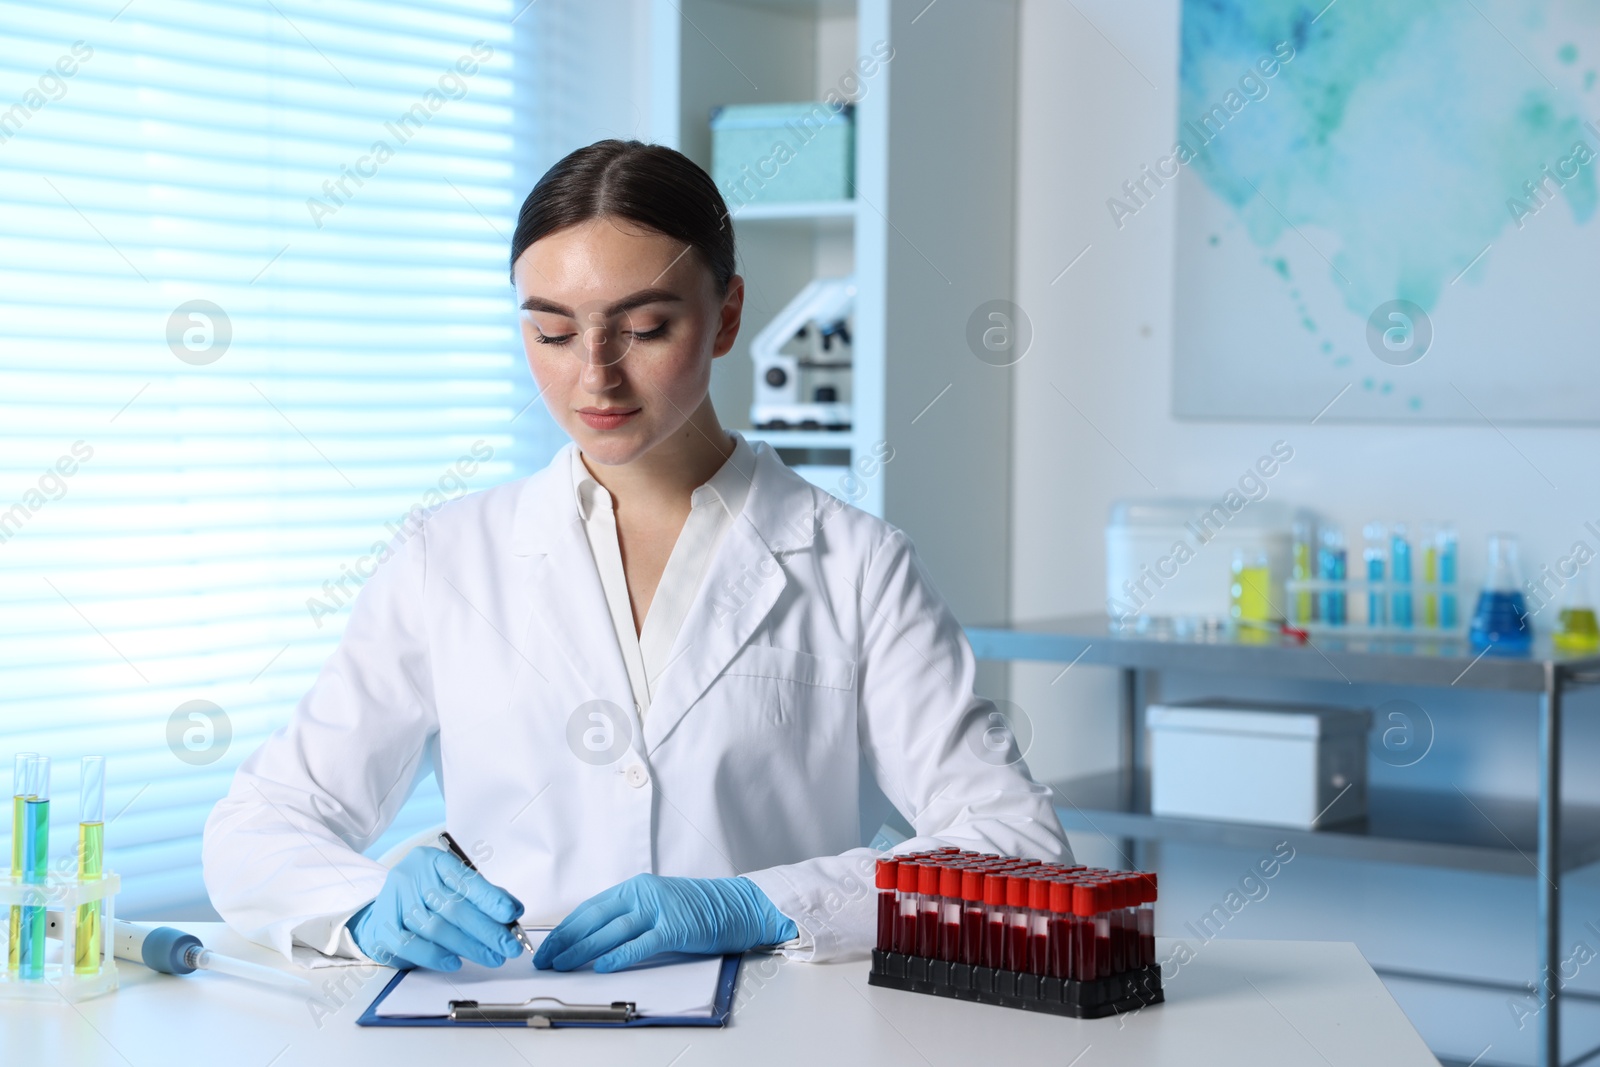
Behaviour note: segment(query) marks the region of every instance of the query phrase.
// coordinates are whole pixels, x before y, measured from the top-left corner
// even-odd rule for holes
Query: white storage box
[[[1362,709],[1260,704],[1244,701],[1208,700],[1149,706],[1145,717],[1150,733],[1151,804],[1152,814],[1256,823],[1310,829],[1363,817],[1367,809],[1367,741],[1372,712]]]

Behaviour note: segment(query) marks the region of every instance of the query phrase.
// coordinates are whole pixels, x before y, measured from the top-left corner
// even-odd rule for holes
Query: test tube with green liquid
[[[18,753],[15,758],[13,780],[13,818],[10,874],[13,880],[22,881],[24,871],[27,786],[30,762],[38,753]],[[7,968],[10,973],[16,973],[20,970],[22,930],[22,905],[12,905],[9,909]]]
[[[46,756],[30,757],[27,765],[24,807],[24,846],[23,883],[31,885],[46,885],[48,863],[50,758]],[[42,979],[44,974],[47,910],[45,906],[25,905],[23,909],[20,945],[19,975],[25,979]]]
[[[80,882],[97,881],[101,878],[103,867],[104,808],[105,796],[105,756],[86,756],[81,759],[78,876]],[[98,974],[101,966],[103,927],[102,922],[103,900],[79,904],[77,911],[74,966],[76,974],[89,975]]]

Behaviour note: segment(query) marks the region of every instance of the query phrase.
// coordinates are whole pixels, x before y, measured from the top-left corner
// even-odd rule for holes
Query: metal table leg
[[[1153,669],[1122,668],[1119,672],[1119,691],[1120,764],[1125,795],[1123,801],[1125,809],[1130,808],[1142,774],[1148,769],[1144,740],[1145,735],[1144,720],[1145,709],[1151,701],[1158,698],[1159,672]],[[1124,837],[1117,844],[1123,855],[1135,868],[1146,867],[1146,841]]]
[[[1537,1063],[1542,1067],[1560,1067],[1560,1016],[1559,975],[1561,919],[1560,885],[1561,755],[1561,681],[1553,663],[1545,663],[1545,690],[1540,696],[1539,725],[1538,865],[1539,881],[1537,968],[1541,1014]]]
[[[1137,785],[1137,742],[1142,714],[1139,689],[1139,670],[1132,668],[1124,668],[1119,671],[1119,761],[1124,792],[1123,805],[1125,811],[1130,808]],[[1133,838],[1120,838],[1116,846],[1126,861],[1135,866],[1139,866],[1138,844]]]

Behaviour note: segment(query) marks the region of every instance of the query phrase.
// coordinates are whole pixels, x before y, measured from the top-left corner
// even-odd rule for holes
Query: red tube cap
[[[961,890],[964,871],[961,867],[950,866],[944,868],[940,871],[939,894],[947,898],[958,898],[962,895]]]
[[[1029,883],[1029,894],[1028,907],[1038,911],[1048,910],[1051,888],[1051,883],[1047,878],[1032,878]]]
[[[1022,874],[1009,874],[1006,879],[1007,888],[1006,895],[1006,903],[1008,907],[1021,908],[1028,906],[1030,877]]]
[[[911,894],[919,891],[920,877],[920,865],[914,861],[901,860],[898,864],[896,889],[901,893]]]
[[[940,890],[941,871],[939,866],[932,864],[922,864],[919,869],[919,881],[918,892],[927,895],[937,895]]]
[[[1006,903],[1008,879],[1003,873],[993,873],[985,875],[984,882],[984,901],[987,906],[994,907],[1004,907]]]
[[[875,885],[878,890],[893,890],[897,888],[897,881],[898,873],[896,860],[881,859],[877,861]]]
[[[1090,917],[1097,913],[1098,895],[1098,887],[1092,884],[1081,882],[1073,886],[1072,907],[1072,913],[1076,916],[1082,918]]]
[[[982,869],[969,867],[962,872],[961,890],[960,895],[966,902],[979,903],[984,903],[984,891],[985,875]]]

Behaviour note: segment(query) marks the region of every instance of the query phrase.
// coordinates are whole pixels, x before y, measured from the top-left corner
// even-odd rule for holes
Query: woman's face
[[[531,370],[553,417],[591,459],[610,466],[631,462],[677,434],[703,432],[684,425],[708,400],[712,359],[728,352],[738,332],[743,296],[743,279],[734,275],[725,296],[718,296],[711,272],[690,246],[625,219],[603,217],[552,233],[531,244],[516,261],[513,274],[520,310],[522,335]]]

